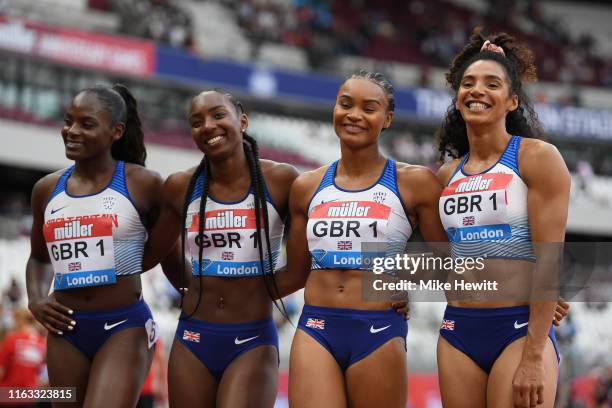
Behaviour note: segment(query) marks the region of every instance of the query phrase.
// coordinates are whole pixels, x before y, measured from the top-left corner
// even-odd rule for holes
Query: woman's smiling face
[[[465,71],[461,80],[455,105],[466,123],[473,126],[493,124],[499,121],[504,121],[508,112],[515,110],[518,106],[518,97],[511,92],[511,85],[504,67],[496,61],[488,60],[478,60],[470,65]]]
[[[335,132],[343,143],[352,146],[367,145],[376,142],[383,128],[389,127],[394,113],[389,110],[389,102],[383,89],[375,83],[367,79],[361,78],[351,78],[344,82],[337,93],[336,101],[333,113],[333,124]]]

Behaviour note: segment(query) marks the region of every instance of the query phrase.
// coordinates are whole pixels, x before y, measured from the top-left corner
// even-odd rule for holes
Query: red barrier
[[[0,49],[43,58],[69,65],[85,67],[100,70],[137,76],[151,76],[155,70],[156,49],[153,42],[112,35],[93,33],[71,29],[57,28],[17,18],[0,15]]]

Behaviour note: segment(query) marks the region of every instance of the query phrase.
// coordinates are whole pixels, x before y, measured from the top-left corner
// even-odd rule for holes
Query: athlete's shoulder
[[[163,182],[163,179],[159,173],[140,165],[131,163],[125,163],[125,170],[126,178],[129,184],[131,192],[135,190],[146,192],[150,192],[153,194],[157,194]]]
[[[439,197],[442,188],[442,184],[431,169],[427,167],[419,165],[412,165],[404,163],[398,163],[397,168],[398,185],[400,189],[400,193],[405,192],[410,198],[409,202],[419,202],[423,201],[428,202]]]
[[[37,181],[33,187],[32,193],[32,197],[44,197],[49,198],[61,176],[69,169],[65,168],[46,175]]]
[[[262,172],[268,184],[278,184],[276,183],[291,185],[295,179],[299,176],[299,171],[293,166],[286,163],[276,162],[271,160],[261,159],[260,162]]]
[[[31,207],[34,212],[39,211],[43,211],[46,205],[51,198],[51,196],[60,178],[68,169],[65,168],[46,175],[37,181],[33,187],[31,194]]]
[[[396,165],[398,181],[400,183],[404,182],[413,183],[428,183],[432,182],[438,185],[436,177],[433,171],[429,168],[425,166],[419,165],[415,165],[399,162]]]
[[[442,164],[438,170],[437,169],[436,175],[439,181],[444,185],[448,184],[452,175],[457,169],[462,159],[463,158],[455,158],[451,160]]]
[[[519,171],[523,179],[544,176],[544,174],[553,174],[558,177],[570,178],[569,171],[557,147],[547,142],[537,139],[526,138],[522,140],[518,155],[519,167]]]
[[[297,177],[293,185],[295,190],[303,191],[307,191],[309,189],[316,189],[322,180],[325,174],[329,167],[328,165],[313,170],[304,172]]]
[[[125,163],[125,169],[126,177],[130,178],[134,178],[144,182],[151,181],[161,181],[162,178],[159,172],[150,169],[138,164],[130,163]]]
[[[531,138],[522,138],[519,150],[519,160],[525,159],[528,160],[535,160],[544,159],[552,157],[561,157],[560,153],[554,145],[543,140]]]
[[[298,176],[293,183],[291,190],[291,200],[294,201],[304,203],[309,202],[322,180],[329,166],[324,166],[317,169],[305,172]]]
[[[184,194],[192,178],[198,167],[199,166],[195,166],[188,169],[170,174],[165,181],[163,187],[164,193],[168,193],[173,194],[181,192]]]

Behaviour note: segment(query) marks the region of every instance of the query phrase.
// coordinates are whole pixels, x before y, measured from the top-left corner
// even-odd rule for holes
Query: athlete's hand
[[[67,307],[59,303],[55,298],[53,292],[52,294],[38,300],[33,301],[28,304],[29,309],[38,322],[40,322],[48,331],[62,336],[64,330],[73,330],[76,323],[72,317],[73,311]]]
[[[541,361],[522,360],[516,370],[513,380],[513,402],[515,407],[520,408],[532,408],[539,404],[544,404],[543,394],[545,373],[544,366]]]
[[[570,304],[562,298],[559,298],[555,310],[555,314],[554,316],[553,323],[555,326],[559,326],[561,321],[567,316],[570,306]]]
[[[392,307],[398,314],[403,315],[405,320],[409,320],[410,316],[410,309],[407,297],[407,292],[401,292],[392,296]]]

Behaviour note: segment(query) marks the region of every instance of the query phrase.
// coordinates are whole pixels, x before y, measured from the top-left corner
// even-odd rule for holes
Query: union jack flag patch
[[[225,251],[227,252],[222,252],[222,260],[233,260],[234,258],[234,253],[229,251]]]
[[[443,321],[441,325],[441,329],[444,329],[452,331],[454,330],[454,326],[455,324],[454,320],[443,319]]]
[[[68,264],[68,268],[69,272],[80,271],[82,267],[82,266],[81,262],[73,262]]]
[[[352,250],[352,241],[338,241],[337,245],[337,249],[340,250]]]
[[[308,318],[306,323],[306,327],[316,328],[317,329],[324,330],[325,323],[325,319]]]
[[[465,216],[467,217],[463,217],[463,226],[471,226],[475,224],[475,217],[473,216]]]
[[[184,330],[183,336],[183,340],[199,343],[200,341],[200,333],[196,332],[193,332],[188,330]]]

